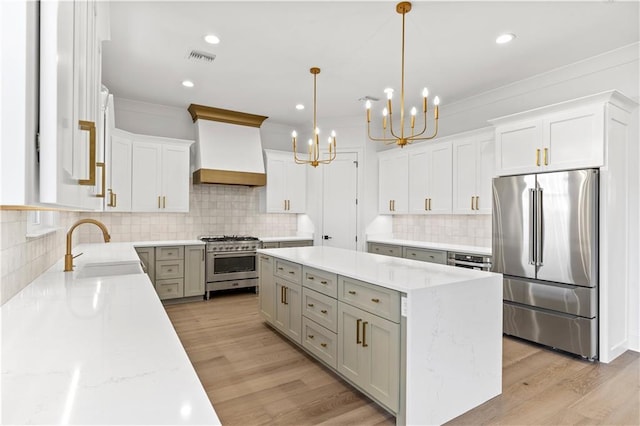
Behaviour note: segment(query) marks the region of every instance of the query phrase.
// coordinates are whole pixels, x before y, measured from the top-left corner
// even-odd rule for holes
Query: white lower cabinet
[[[302,290],[300,285],[276,277],[275,282],[275,288],[277,297],[276,302],[275,317],[274,321],[277,328],[279,329],[292,340],[300,345],[301,341],[302,317],[301,303],[302,304]]]
[[[394,412],[398,412],[399,402],[400,346],[400,325],[372,314],[343,302],[338,302],[338,371],[367,393]]]

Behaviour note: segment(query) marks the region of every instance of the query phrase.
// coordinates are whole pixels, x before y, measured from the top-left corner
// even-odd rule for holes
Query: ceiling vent
[[[192,50],[189,54],[187,58],[187,59],[206,63],[213,63],[217,55],[210,53],[196,50]]]

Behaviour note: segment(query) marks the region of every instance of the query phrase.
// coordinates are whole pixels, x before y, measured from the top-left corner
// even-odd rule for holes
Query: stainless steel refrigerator
[[[503,332],[515,336],[592,359],[598,358],[598,170],[589,169],[494,178],[493,183],[493,233],[492,237],[493,259],[492,271],[503,273]]]

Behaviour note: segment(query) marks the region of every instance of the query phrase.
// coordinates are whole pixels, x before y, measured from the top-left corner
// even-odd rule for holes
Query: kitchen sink
[[[124,262],[114,262],[94,263],[90,263],[83,265],[74,278],[80,279],[84,278],[103,277],[119,275],[142,274],[143,272],[141,265],[139,261],[128,261]]]

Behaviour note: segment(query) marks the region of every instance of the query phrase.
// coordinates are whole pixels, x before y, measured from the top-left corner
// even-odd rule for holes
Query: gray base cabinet
[[[313,246],[313,240],[309,239],[310,240],[294,240],[280,241],[262,242],[262,248],[266,249],[275,248],[298,247]]]
[[[136,250],[146,272],[154,286],[161,300],[177,299],[196,296],[204,296],[205,290],[205,245],[195,245],[193,246],[169,246],[147,247],[137,247]]]
[[[260,309],[262,318],[290,339],[394,414],[400,413],[401,339],[400,293],[396,291],[266,255],[260,254]]]

